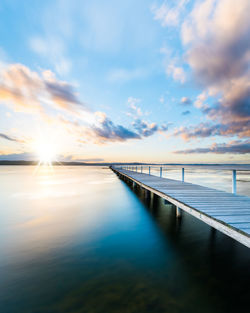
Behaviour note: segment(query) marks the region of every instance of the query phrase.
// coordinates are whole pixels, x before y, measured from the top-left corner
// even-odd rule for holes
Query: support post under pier
[[[149,190],[145,189],[145,195],[146,199],[150,199],[150,194],[151,192]]]
[[[182,214],[182,213],[180,208],[176,206],[176,216],[177,218],[181,218]]]

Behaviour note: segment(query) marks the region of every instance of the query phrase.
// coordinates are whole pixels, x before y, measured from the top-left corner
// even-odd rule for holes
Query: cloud
[[[167,125],[158,126],[156,123],[149,123],[140,119],[136,119],[132,124],[134,128],[138,131],[139,134],[144,137],[148,137],[151,136],[157,132],[164,132],[168,130],[168,129]]]
[[[191,112],[189,110],[185,110],[187,111],[182,112],[182,115],[186,116],[184,115],[189,115]]]
[[[167,74],[173,77],[174,80],[183,83],[186,81],[186,74],[183,68],[179,66],[178,66],[173,62],[167,66]]]
[[[85,108],[84,104],[80,101],[74,91],[73,86],[65,82],[58,80],[51,71],[44,71],[41,75],[38,73],[21,64],[13,64],[7,66],[0,71],[0,101],[8,104],[12,104],[14,110],[29,113],[38,113],[42,115],[45,114],[45,103],[50,105],[53,108],[62,109],[72,111],[77,110],[81,105],[81,109]]]
[[[182,14],[184,10],[186,5],[189,1],[190,0],[179,0],[176,5],[174,5],[170,6],[165,3],[163,3],[160,7],[154,6],[152,7],[152,11],[154,15],[154,19],[160,21],[163,27],[168,26],[177,26],[179,22],[181,14]]]
[[[155,123],[150,123],[137,119],[133,125],[135,131],[122,125],[116,124],[104,113],[100,112],[94,113],[87,110],[85,105],[79,98],[71,84],[57,79],[53,72],[48,70],[40,73],[31,70],[27,67],[21,64],[12,64],[4,67],[0,73],[0,101],[10,107],[15,111],[31,114],[40,118],[52,127],[62,131],[63,135],[67,135],[79,142],[84,143],[93,142],[97,144],[102,144],[110,142],[122,142],[131,139],[141,139],[152,135],[157,132],[164,132],[168,129],[166,125],[159,126]],[[141,110],[137,105],[139,99],[130,97],[128,101],[132,110],[136,113],[136,117],[142,114]],[[0,133],[0,137],[10,141],[24,142]],[[63,110],[66,114],[63,118],[57,111]],[[57,114],[55,115],[55,109]]]
[[[113,142],[124,142],[130,139],[142,139],[139,135],[133,131],[121,125],[115,123],[103,112],[96,112],[88,123],[82,124],[82,121],[70,120],[65,117],[60,117],[59,123],[60,129],[64,129],[66,133],[70,136],[71,140],[74,140],[82,145],[92,143],[99,145],[105,144]]]
[[[238,122],[237,121],[229,124],[212,124],[208,122],[206,123],[201,123],[193,127],[182,127],[175,131],[174,134],[176,136],[180,136],[185,140],[195,139],[200,138],[204,138],[214,136],[228,136],[226,137],[234,136],[236,133],[239,138],[246,138],[250,137],[250,121],[248,121],[244,123],[242,121]]]
[[[115,123],[103,112],[95,112],[95,120],[92,124],[88,125],[82,125],[77,122],[73,122],[68,120],[62,119],[62,123],[69,133],[77,134],[78,142],[82,144],[86,144],[92,142],[95,144],[104,144],[112,142],[124,142],[128,140],[135,139],[141,140],[145,137],[151,136],[157,132],[160,133],[166,132],[168,130],[168,126],[164,124],[159,126],[155,123],[150,123],[146,121],[136,118],[132,124],[134,130]]]
[[[203,110],[208,108],[208,105],[205,104],[206,99],[207,101],[207,96],[206,92],[203,92],[197,96],[195,102],[194,101],[194,106],[199,109]]]
[[[129,97],[127,102],[128,102],[129,107],[132,109],[133,113],[134,114],[128,113],[129,116],[133,116],[135,117],[143,115],[141,108],[137,105],[137,104],[141,102],[141,99],[136,98],[132,97]]]
[[[190,98],[186,97],[182,97],[181,102],[181,104],[186,105],[191,105],[192,104],[192,100]]]
[[[43,72],[44,79],[44,83],[46,90],[54,102],[60,107],[67,110],[71,110],[73,111],[78,107],[79,109],[79,105],[82,109],[85,109],[85,105],[79,100],[75,92],[74,91],[73,86],[65,82],[57,80],[52,72],[48,71]]]
[[[169,48],[165,47],[164,47],[160,49],[160,51],[164,56],[164,62],[165,70],[167,75],[172,77],[174,80],[179,82],[183,84],[184,83],[186,82],[187,78],[187,76],[182,63],[181,58],[176,56]]]
[[[214,144],[211,146],[207,148],[199,148],[183,150],[175,151],[175,153],[182,154],[199,154],[210,153],[223,154],[227,153],[240,154],[249,154],[250,152],[250,140],[245,140],[247,141],[235,141],[228,143],[218,144]]]
[[[98,119],[98,123],[97,125],[93,125],[89,128],[88,129],[88,135],[94,139],[96,143],[103,143],[112,141],[112,142],[116,141],[119,142],[125,141],[129,139],[141,139],[140,135],[139,135],[131,130],[128,129],[121,125],[116,125],[107,117],[105,113],[99,112],[96,115]]]
[[[220,135],[226,131],[225,126],[223,129],[223,126],[219,124],[211,126],[210,125],[209,123],[202,123],[197,126],[193,127],[182,127],[174,132],[175,137],[176,136],[180,136],[185,140],[187,141],[191,139],[196,139],[200,137],[203,138],[218,135]]]
[[[209,136],[237,136],[241,138],[249,136],[250,126],[250,43],[249,37],[250,21],[249,17],[250,7],[250,0],[207,0],[203,1],[195,0],[188,14],[185,8],[185,1],[176,1],[173,5],[165,4],[153,10],[155,18],[161,22],[162,26],[176,26],[180,33],[183,47],[186,51],[182,59],[189,67],[193,77],[199,86],[203,88],[203,92],[194,100],[194,106],[202,111],[209,123],[198,125],[189,129],[185,128],[178,131],[185,138],[193,138]],[[166,55],[165,66],[167,70],[167,74],[172,76],[177,81],[186,82],[187,78],[182,63],[166,47],[161,50]]]
[[[127,101],[128,104],[131,110],[129,110],[131,111],[126,113],[128,116],[133,118],[134,119],[141,118],[143,116],[148,116],[152,113],[149,111],[143,111],[139,105],[138,105],[141,101],[141,99],[132,97],[129,97]]]
[[[223,127],[235,129],[235,135],[242,135],[238,133],[240,123],[243,128],[249,130],[250,112],[250,42],[249,37],[250,21],[248,12],[250,12],[250,2],[247,0],[233,1],[235,0],[207,0],[205,1],[196,1],[196,4],[182,26],[182,40],[184,45],[187,45],[188,50],[186,56],[187,61],[193,72],[195,79],[204,87],[208,96],[217,98],[217,100],[214,105],[204,108],[203,103],[205,99],[205,94],[198,99],[195,104],[198,108],[200,106],[209,119],[221,123]],[[238,127],[234,127],[236,122]]]
[[[5,67],[1,69],[0,76],[0,102],[11,102],[14,106],[15,111],[35,112],[39,112],[44,111],[42,107],[39,100],[39,96],[41,93],[42,88],[42,84],[41,80],[36,72],[32,72],[26,67],[20,64],[14,64]]]
[[[168,126],[164,124],[160,126],[155,123],[149,123],[138,118],[131,124],[136,131],[127,128],[121,125],[117,125],[108,118],[105,113],[101,112],[96,112],[97,122],[89,126],[85,126],[81,127],[80,125],[77,126],[79,133],[82,134],[83,139],[80,139],[80,142],[86,144],[89,140],[97,144],[104,144],[110,142],[123,142],[132,139],[142,139],[153,135],[157,132],[161,133],[168,131]]]
[[[25,112],[40,117],[43,121],[66,134],[78,142],[83,143],[93,142],[97,144],[101,144],[109,142],[120,142],[132,139],[141,139],[149,136],[158,131],[165,131],[164,126],[158,127],[155,123],[150,124],[146,122],[141,123],[140,127],[137,125],[139,132],[133,130],[115,123],[102,112],[93,113],[87,110],[85,105],[78,97],[72,85],[64,81],[59,80],[55,77],[54,73],[48,70],[41,73],[34,72],[27,67],[21,64],[13,64],[5,67],[0,74],[0,101],[11,107],[14,111]],[[137,115],[142,114],[141,109],[135,105],[141,100],[130,97],[128,102]],[[23,142],[1,133],[0,137],[12,141]],[[54,110],[63,110],[65,114],[63,118],[59,113],[55,114]]]
[[[9,141],[20,142],[18,140],[5,134],[1,133],[0,132],[0,137]]]

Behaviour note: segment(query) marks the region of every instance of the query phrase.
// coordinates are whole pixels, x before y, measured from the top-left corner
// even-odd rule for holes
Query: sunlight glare
[[[49,165],[51,165],[54,160],[55,162],[56,157],[56,153],[54,145],[48,142],[39,142],[36,149],[40,164]]]
[[[57,162],[57,158],[59,150],[58,143],[58,137],[55,131],[43,130],[44,131],[40,131],[36,138],[33,142],[32,147],[32,149],[36,155],[37,158],[39,163],[38,164],[39,166],[42,165],[52,166],[53,162]]]

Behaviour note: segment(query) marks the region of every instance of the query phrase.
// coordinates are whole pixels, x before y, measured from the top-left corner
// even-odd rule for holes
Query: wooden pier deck
[[[149,191],[165,199],[176,206],[178,211],[183,210],[209,225],[250,248],[250,198],[245,196],[233,194],[218,190],[194,184],[171,179],[157,177],[152,175],[135,172],[130,170],[111,167],[111,168],[120,178],[128,179]]]

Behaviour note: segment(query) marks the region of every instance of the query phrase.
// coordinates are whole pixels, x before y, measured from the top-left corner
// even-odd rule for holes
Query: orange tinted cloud
[[[79,109],[86,109],[84,104],[79,100],[72,85],[57,79],[52,72],[46,71],[40,75],[36,72],[32,71],[27,67],[21,64],[12,64],[1,70],[0,77],[0,101],[7,103],[12,106],[15,111],[20,111],[28,113],[38,113],[43,114],[45,109],[45,104],[53,108],[62,109],[73,112]]]

